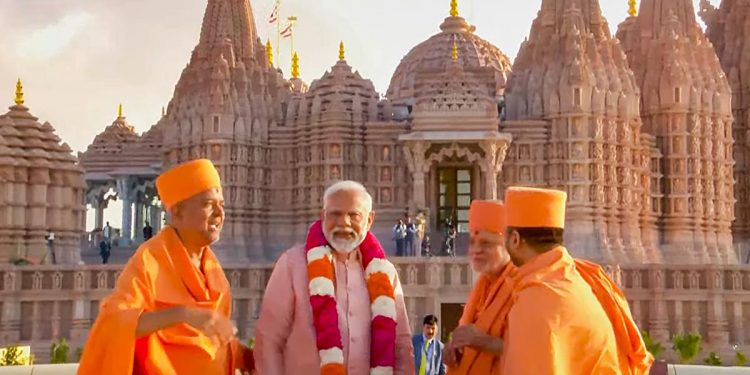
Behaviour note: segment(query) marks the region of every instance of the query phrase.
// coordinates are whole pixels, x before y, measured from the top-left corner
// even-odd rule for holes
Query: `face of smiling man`
[[[224,206],[224,197],[221,189],[213,188],[198,194],[177,204],[172,210],[172,225],[179,234],[182,240],[187,244],[200,247],[210,245],[219,240],[221,231],[225,217]]]
[[[349,253],[357,248],[364,240],[373,223],[374,215],[367,203],[366,192],[358,191],[354,189],[341,189],[329,195],[325,201],[324,208],[321,213],[325,238],[334,250],[340,253]]]

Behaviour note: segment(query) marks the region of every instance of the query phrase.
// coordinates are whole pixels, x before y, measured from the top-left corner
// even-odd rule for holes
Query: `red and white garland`
[[[334,282],[333,251],[325,238],[321,221],[317,221],[311,227],[307,236],[306,247],[307,266],[310,298],[316,335],[316,342],[321,363],[320,375],[343,375],[347,373],[344,361],[342,340],[339,328]],[[385,252],[376,237],[368,232],[359,249],[366,276],[366,283],[370,298],[371,314],[370,375],[392,375],[395,366],[396,318],[395,289],[396,269],[385,257]]]

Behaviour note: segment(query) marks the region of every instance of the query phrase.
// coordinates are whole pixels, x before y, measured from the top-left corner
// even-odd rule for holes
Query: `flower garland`
[[[316,342],[319,353],[321,375],[343,375],[347,373],[344,361],[342,340],[338,322],[337,306],[335,297],[334,278],[333,251],[325,238],[321,221],[316,221],[310,228],[305,247],[306,253],[310,300],[316,337]],[[366,283],[370,298],[371,314],[370,375],[385,375],[392,374],[395,366],[396,316],[394,285],[396,274],[395,267],[386,259],[384,250],[373,234],[368,232],[359,249],[366,276]]]

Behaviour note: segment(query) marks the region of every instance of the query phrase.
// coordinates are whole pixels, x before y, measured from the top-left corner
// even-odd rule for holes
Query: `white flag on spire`
[[[275,5],[268,19],[268,23],[271,24],[273,24],[277,22],[278,21],[279,11],[279,2],[277,1],[276,0]]]

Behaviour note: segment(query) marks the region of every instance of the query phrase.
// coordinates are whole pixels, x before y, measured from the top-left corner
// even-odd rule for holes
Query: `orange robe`
[[[638,329],[633,320],[626,300],[622,292],[597,264],[585,260],[573,259],[575,271],[566,270],[573,279],[576,271],[590,288],[608,318],[615,335],[620,375],[648,375],[653,358],[646,348]],[[474,324],[482,331],[496,337],[506,337],[508,318],[508,314],[513,306],[511,302],[513,293],[513,281],[510,280],[518,270],[514,265],[508,264],[498,279],[491,283],[484,275],[479,278],[468,300],[459,324]],[[448,369],[448,375],[481,374],[512,374],[509,372],[501,372],[501,362],[497,356],[466,347],[458,367]],[[507,361],[526,361],[525,358],[512,359],[507,357]],[[525,366],[523,362],[516,363],[519,368]],[[514,280],[525,280],[517,276]],[[534,343],[534,337],[527,338]]]
[[[502,358],[502,375],[556,375],[598,375],[621,374],[617,343],[614,331],[605,310],[581,275],[577,272],[574,261],[565,248],[560,247],[540,255],[517,269],[513,282],[513,305],[508,314],[508,326]]]
[[[231,310],[231,297],[229,285],[222,269],[213,252],[207,247],[203,255],[201,272],[190,262],[187,252],[173,228],[167,227],[139,248],[129,261],[118,279],[114,291],[102,302],[98,316],[86,343],[78,370],[79,375],[184,374],[231,375],[243,360],[243,348],[236,340],[228,345],[217,347],[205,336],[186,324],[179,324],[137,339],[135,335],[140,313],[180,306],[214,309],[229,317]]]
[[[510,277],[516,269],[514,265],[509,262],[496,280],[491,280],[483,274],[478,279],[465,306],[459,325],[473,324],[480,330],[494,337],[501,337],[505,328],[507,313],[510,308],[511,295],[512,291]],[[480,351],[469,347],[465,347],[458,366],[454,368],[448,368],[448,375],[484,374],[491,375],[500,374],[500,356]]]

